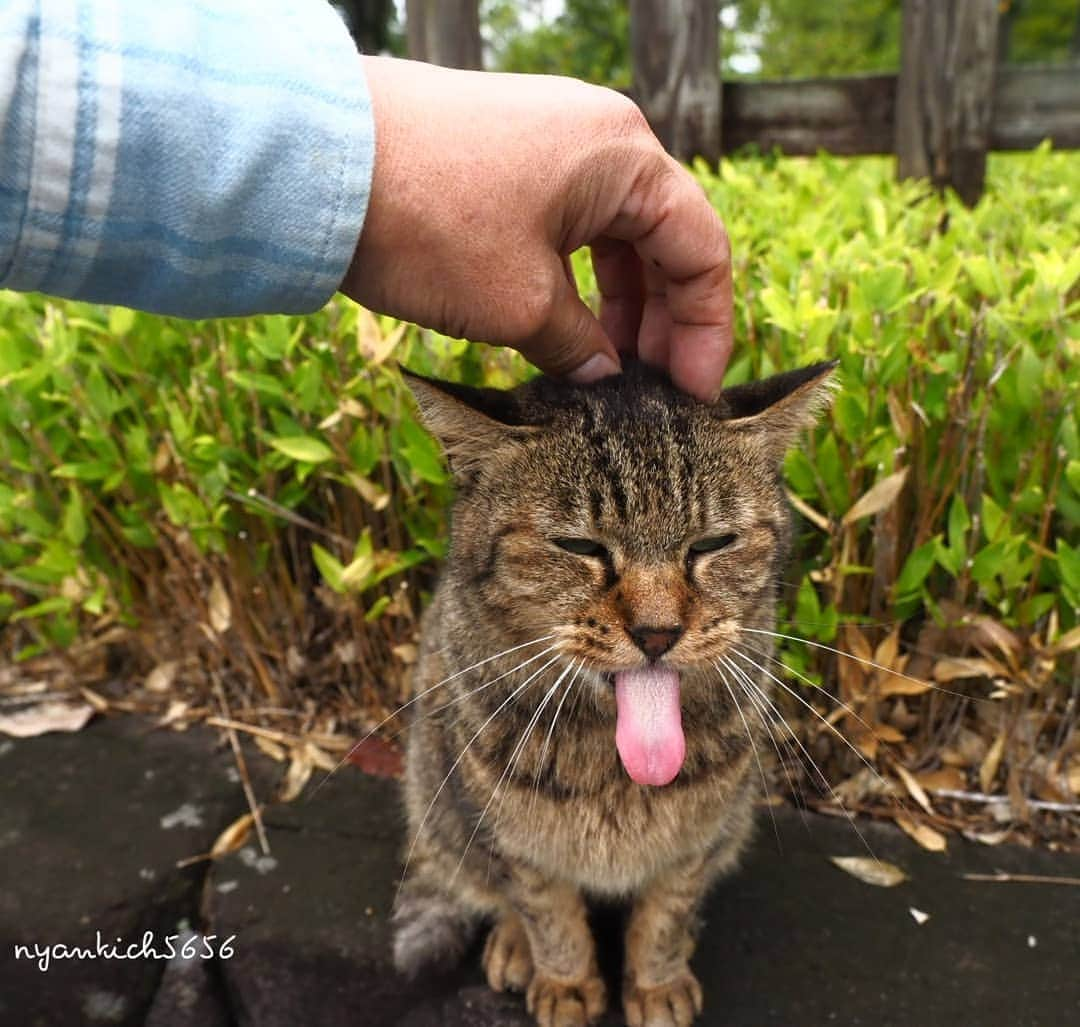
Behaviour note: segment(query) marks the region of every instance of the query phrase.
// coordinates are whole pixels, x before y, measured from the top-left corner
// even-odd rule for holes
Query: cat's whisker
[[[835,703],[871,734],[875,735],[872,726],[864,719],[848,704],[824,688],[820,688],[809,678],[774,655],[747,642],[742,643],[746,649],[757,657],[766,659],[793,674],[798,678]],[[831,724],[835,733],[843,737],[842,733]]]
[[[821,782],[824,787],[823,795],[828,794],[837,804],[850,822],[853,829],[870,856],[876,860],[877,856],[855,822],[853,814],[848,810],[833,787],[829,783],[827,777],[796,734],[792,732],[793,740]],[[781,722],[787,724],[780,710],[758,683],[754,681],[746,671],[732,662],[733,667],[739,671],[739,675],[746,684],[773,712]],[[729,651],[739,656],[757,670],[765,674],[787,691],[791,691],[787,686],[768,671],[733,646]]]
[[[561,657],[557,655],[531,674],[506,697],[484,721],[458,754],[429,803],[413,837],[398,886],[397,895],[400,896],[401,888],[405,881],[412,858],[427,821],[435,805],[450,779],[469,749],[486,727],[544,671],[558,662]]]
[[[443,704],[430,711],[426,716],[433,716],[447,709],[452,706],[467,700],[487,689],[504,679],[549,654],[559,650],[558,645],[552,645],[537,653],[510,669]]]
[[[531,821],[539,788],[539,780],[545,766],[551,740],[564,703],[573,690],[576,683],[584,666],[584,659],[582,659],[575,669],[574,673],[556,707],[544,741],[533,782],[533,794],[527,818]]]
[[[327,773],[311,792],[309,798],[313,798],[329,779],[341,769],[361,747],[368,740],[388,723],[415,703],[437,689],[446,685],[467,673],[519,650],[556,638],[556,632],[519,644],[476,662],[470,666],[458,671],[420,692],[385,717],[350,747],[334,768]],[[556,649],[557,645],[548,647],[536,656],[537,658]]]
[[[468,853],[496,796],[502,794],[499,808],[500,812],[505,798],[504,786],[519,762],[534,728],[544,710],[556,693],[560,685],[574,665],[570,663],[559,675],[553,685],[549,688],[533,713],[507,761],[507,765],[491,793],[467,841],[458,864],[450,880],[451,887],[456,880],[463,866]],[[499,818],[497,812],[496,825]]]
[[[774,638],[797,642],[846,658],[875,669],[943,694],[979,702],[993,702],[985,697],[975,696],[941,687],[925,680],[907,675],[902,672],[882,665],[878,663],[834,647],[798,636],[777,632],[740,626],[741,632],[769,636]]]
[[[719,664],[714,665],[727,691],[743,725],[747,737],[750,743],[768,805],[769,812],[777,842],[778,849],[782,851],[782,842],[770,800],[771,798],[767,778],[761,761],[753,734],[732,688]]]
[[[728,657],[722,654],[719,658],[735,675],[735,682],[751,705],[765,729],[776,754],[777,760],[787,782],[789,790],[798,800],[796,804],[799,808],[805,822],[805,816],[806,798],[801,786],[797,785],[789,770],[781,743],[773,729],[773,722],[767,711],[759,706],[755,698],[746,688],[739,679],[739,668],[733,664]]]
[[[730,650],[733,654],[740,657],[758,670],[766,675],[788,694],[808,710],[829,729],[831,733],[845,744],[882,785],[888,788],[888,784],[869,760],[845,737],[843,733],[794,689],[736,646],[732,646]],[[867,723],[835,696],[828,695],[859,720],[867,729],[872,731]],[[769,659],[793,673],[797,673],[781,661],[770,655]]]

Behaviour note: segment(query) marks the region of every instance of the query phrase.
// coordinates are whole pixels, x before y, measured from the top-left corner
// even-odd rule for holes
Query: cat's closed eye
[[[575,555],[601,558],[606,558],[608,554],[606,548],[600,543],[588,538],[565,537],[567,538],[556,538],[551,541],[560,548]]]
[[[734,544],[738,536],[732,532],[720,535],[703,538],[690,543],[688,548],[691,556],[700,555],[719,551],[725,549]]]

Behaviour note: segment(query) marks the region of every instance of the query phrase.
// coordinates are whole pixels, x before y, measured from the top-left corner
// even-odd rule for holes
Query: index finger
[[[702,399],[711,400],[717,396],[732,348],[732,281],[730,247],[723,223],[689,173],[665,154],[660,154],[650,172],[637,177],[606,234],[633,244],[654,283],[662,280],[671,324],[668,371],[675,385]]]

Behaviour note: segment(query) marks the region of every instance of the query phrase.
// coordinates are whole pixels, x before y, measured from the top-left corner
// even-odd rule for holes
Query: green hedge
[[[340,299],[318,315],[192,323],[0,292],[0,616],[9,653],[22,659],[118,622],[154,635],[152,661],[183,633],[152,628],[146,618],[212,620],[212,593],[224,589],[240,638],[232,662],[256,661],[263,693],[278,696],[303,676],[294,653],[321,636],[310,598],[366,645],[382,632],[386,642],[363,665],[373,673],[409,635],[433,559],[441,554],[448,483],[437,449],[417,423],[393,362],[460,380],[510,385],[528,372],[516,354],[456,342],[373,316]],[[795,631],[829,643],[842,623],[944,621],[958,609],[982,613],[1046,647],[1077,625],[1080,606],[1080,321],[1080,158],[1043,149],[1028,155],[992,157],[986,196],[973,212],[919,184],[896,184],[885,159],[743,159],[697,175],[728,224],[735,255],[737,349],[727,381],[732,383],[834,355],[840,359],[842,391],[818,431],[787,463],[789,482],[804,513],[789,612]],[[826,666],[793,645],[794,666],[816,677]],[[588,266],[576,261],[584,291],[593,290]],[[860,508],[851,509],[876,483],[892,478]]]

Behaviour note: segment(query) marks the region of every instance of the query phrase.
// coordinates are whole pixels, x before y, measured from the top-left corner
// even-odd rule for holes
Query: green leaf
[[[110,334],[114,336],[124,336],[134,327],[136,316],[135,311],[124,307],[114,307],[109,310],[108,325]]]
[[[933,567],[935,562],[939,537],[935,537],[912,552],[908,557],[894,585],[894,595],[898,600],[918,593]]]
[[[83,505],[81,493],[75,488],[70,488],[68,500],[64,507],[63,522],[64,534],[73,545],[80,546],[86,538],[88,528]]]
[[[445,481],[447,477],[440,449],[434,439],[414,421],[404,419],[398,427],[404,444],[401,451],[412,470],[423,480],[435,484],[439,484]]]
[[[339,594],[344,594],[348,591],[343,581],[344,567],[341,562],[328,551],[318,544],[312,544],[312,553],[316,565],[327,585],[335,592]]]
[[[270,438],[269,443],[273,448],[297,461],[309,463],[319,463],[331,460],[334,456],[333,450],[322,440],[309,436],[291,436]]]

